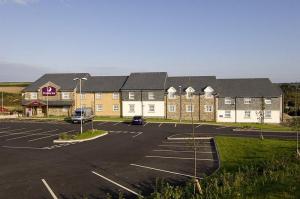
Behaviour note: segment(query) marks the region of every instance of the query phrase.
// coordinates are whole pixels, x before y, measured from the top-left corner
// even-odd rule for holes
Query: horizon
[[[156,0],[150,1],[88,1],[55,0],[51,1],[39,0],[0,0],[0,20],[1,29],[0,46],[0,82],[33,82],[45,73],[82,72],[87,72],[94,75],[128,75],[132,72],[168,71],[169,76],[215,76],[219,78],[268,78],[275,83],[299,83],[300,66],[299,48],[300,22],[300,1],[290,1],[272,0],[244,2],[233,0],[224,2],[214,1],[182,1],[176,0],[160,1]]]

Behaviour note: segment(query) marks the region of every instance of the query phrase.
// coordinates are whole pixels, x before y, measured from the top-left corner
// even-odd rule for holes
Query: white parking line
[[[21,132],[8,134],[6,135],[0,136],[0,138],[3,137],[5,137],[13,135],[23,134],[27,134],[28,132],[32,132],[40,130],[43,130],[41,129],[33,129],[35,130],[30,130]]]
[[[59,199],[57,197],[50,187],[47,183],[45,179],[41,179],[43,183],[44,184],[51,195],[53,199]]]
[[[31,134],[27,135],[14,138],[7,139],[6,141],[18,139],[26,138],[27,137],[31,137],[37,135],[48,135],[44,133],[47,133],[56,131],[59,129],[54,129],[56,130],[51,130],[43,132]]]
[[[192,147],[192,148],[195,146],[191,146],[179,145],[166,145],[162,144],[164,145],[159,145],[157,146],[164,147]],[[196,148],[211,148],[211,146],[196,146]]]
[[[102,122],[97,124],[98,126],[101,125],[108,123],[109,122]]]
[[[217,129],[230,128],[226,126],[223,126],[215,128]]]
[[[21,129],[16,129],[5,131],[0,131],[0,134],[2,134],[16,131],[21,130],[27,129],[25,128],[19,128]]]
[[[34,139],[28,140],[28,142],[31,142],[39,140],[44,139],[51,137],[53,137],[58,135],[60,134],[55,134],[47,136]],[[65,133],[73,132],[76,130],[70,130],[72,131],[62,132]]]
[[[203,124],[200,124],[195,127],[196,128],[197,128],[201,126]]]
[[[161,152],[167,152],[182,153],[194,153],[194,151],[183,151],[169,150],[154,150],[152,151]],[[197,153],[203,153],[206,154],[215,153],[217,152],[213,152],[211,151],[207,152],[197,151]]]
[[[144,132],[137,132],[137,134],[131,137],[133,137],[134,138],[142,134]]]
[[[102,175],[101,175],[98,173],[94,171],[91,171],[92,173],[112,183],[115,185],[116,185],[128,191],[129,192],[134,194],[135,195],[143,198],[144,197],[134,191],[114,181]]]
[[[171,156],[172,157],[168,156],[152,156],[148,155],[150,156],[144,156],[147,158],[157,158],[166,159],[170,159],[185,160],[194,160],[193,156],[192,158],[179,157],[175,157]],[[216,161],[218,160],[210,159],[200,159],[196,158],[197,161]]]
[[[112,125],[115,126],[121,123],[122,122],[118,122],[114,124]]]
[[[186,174],[176,172],[160,169],[151,167],[135,164],[131,164],[129,165],[134,166],[147,169],[158,171],[168,173],[182,176],[194,178],[194,176]],[[204,178],[197,177],[195,178],[202,179]]]
[[[157,126],[160,127],[161,127],[163,123],[161,123]]]
[[[32,149],[41,150],[50,149],[47,147],[41,147],[43,148],[35,147],[22,147],[8,146],[0,146],[4,148],[17,149]]]
[[[147,122],[142,126],[145,126],[150,123],[148,122]]]
[[[177,123],[175,123],[174,126],[175,128],[177,125]]]

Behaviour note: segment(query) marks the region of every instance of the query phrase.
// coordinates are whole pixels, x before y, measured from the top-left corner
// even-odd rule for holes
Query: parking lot
[[[156,178],[165,179],[175,184],[183,183],[194,175],[194,143],[189,139],[182,139],[191,137],[192,128],[191,124],[157,123],[146,123],[142,126],[133,126],[127,123],[117,122],[97,122],[84,124],[84,129],[93,128],[107,130],[109,134],[93,141],[71,144],[54,144],[53,140],[58,138],[59,134],[64,132],[71,133],[79,132],[80,126],[61,121],[0,121],[0,151],[1,155],[0,164],[0,198],[54,198],[53,194],[59,198],[81,198],[85,196],[89,198],[104,198],[108,192],[115,198],[121,190],[128,199],[138,195],[146,195],[154,190]],[[214,172],[219,167],[218,156],[213,138],[216,135],[228,135],[258,137],[260,132],[235,132],[232,128],[209,125],[194,125],[196,137],[206,137],[206,139],[196,139],[197,178],[201,178]],[[291,133],[265,133],[264,136],[290,139],[294,139],[295,135]]]

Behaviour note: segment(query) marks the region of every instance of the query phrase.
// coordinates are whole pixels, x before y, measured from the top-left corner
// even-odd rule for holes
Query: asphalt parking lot
[[[92,141],[73,144],[54,144],[53,141],[61,132],[74,133],[79,131],[80,126],[60,121],[10,121],[0,121],[0,198],[55,198],[50,193],[54,194],[59,198],[104,198],[108,193],[116,198],[121,190],[128,199],[138,195],[146,195],[154,190],[156,178],[165,179],[175,184],[179,184],[191,178],[194,172],[194,160],[193,141],[178,139],[191,136],[192,125],[186,124],[147,123],[142,126],[133,126],[127,123],[115,122],[93,122],[93,128],[107,130],[110,134]],[[208,137],[204,139],[196,140],[197,155],[197,177],[201,178],[214,172],[219,167],[218,156],[213,138],[216,135],[259,137],[260,132],[235,132],[232,128],[209,125],[195,125],[195,133],[197,137]],[[295,133],[264,133],[264,137],[273,137],[283,139],[296,139]],[[85,123],[84,129],[92,129],[92,123]]]

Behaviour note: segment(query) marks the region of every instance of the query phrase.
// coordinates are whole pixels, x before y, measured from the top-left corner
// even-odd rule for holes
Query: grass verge
[[[92,138],[103,134],[107,132],[103,130],[93,130],[95,131],[89,130],[89,131],[85,131],[81,134],[79,133],[73,134],[61,133],[59,136],[59,140],[82,140]]]

